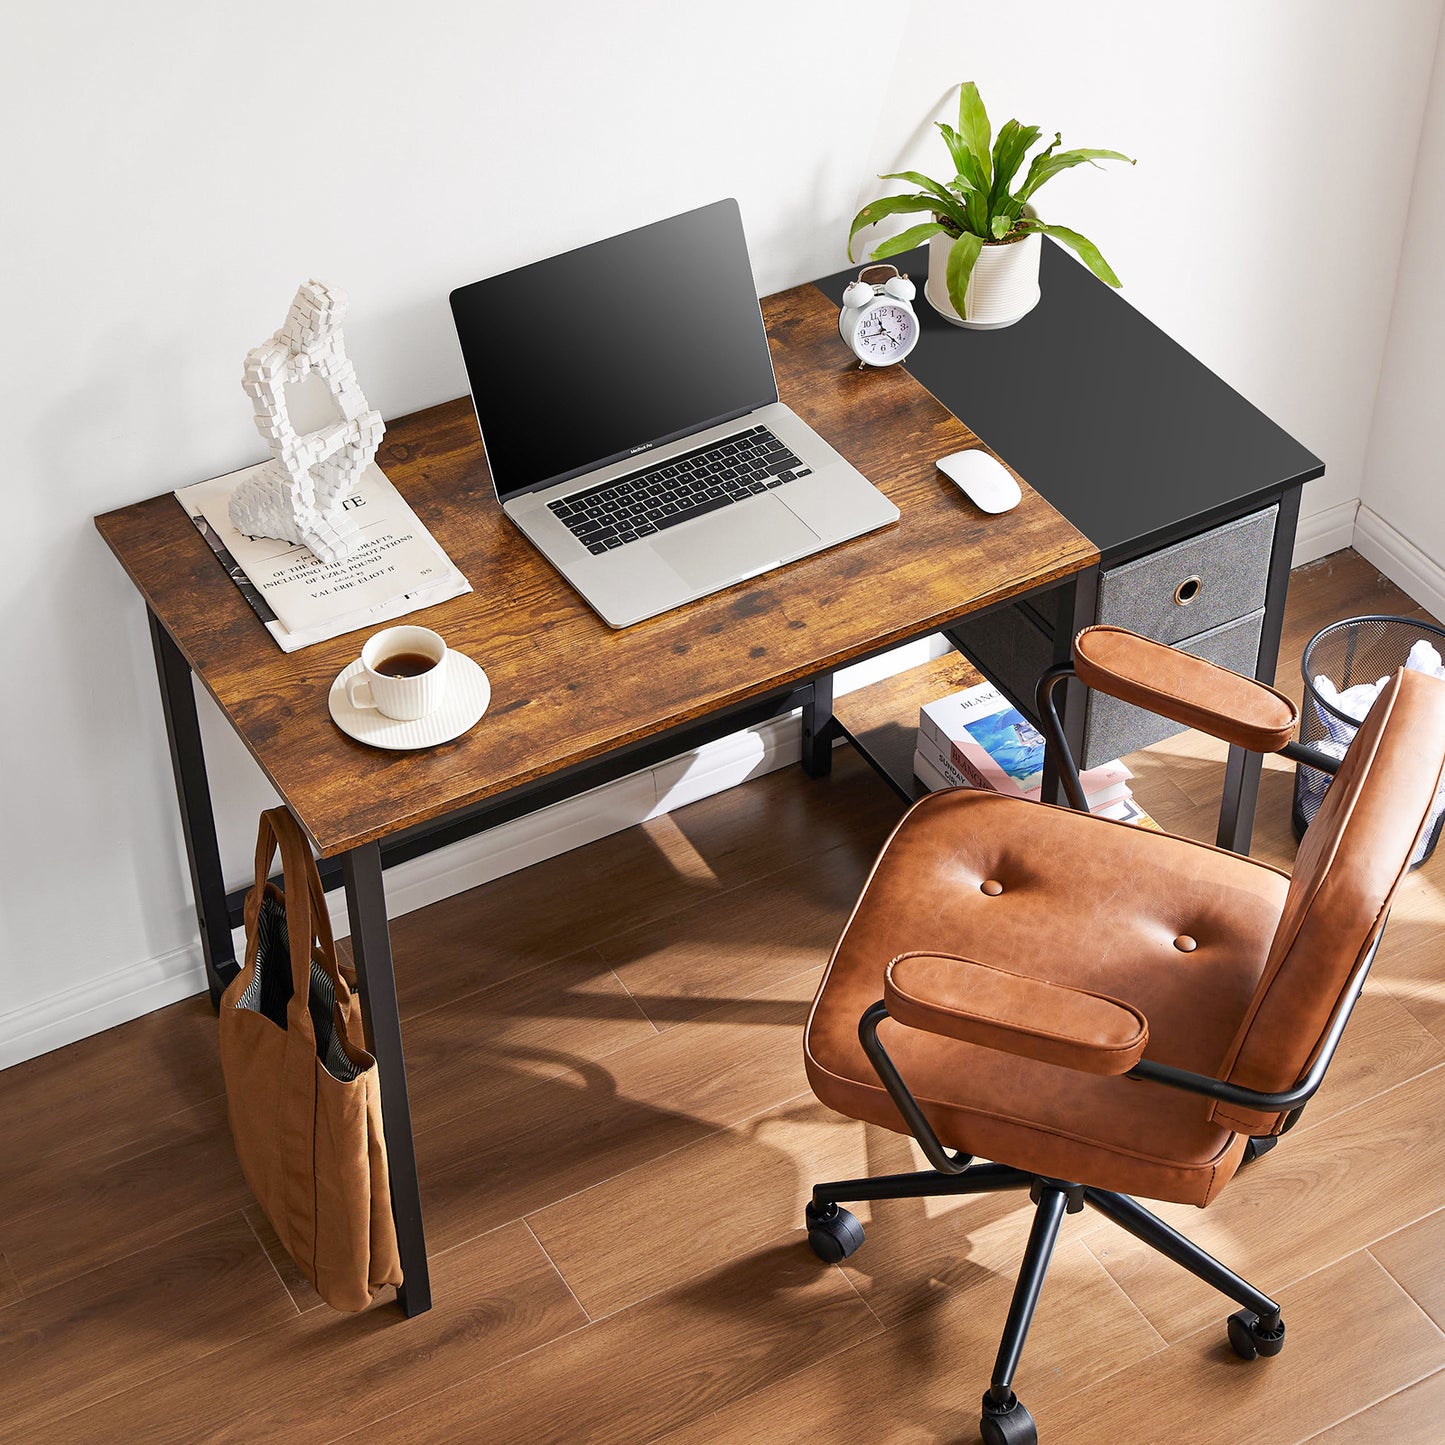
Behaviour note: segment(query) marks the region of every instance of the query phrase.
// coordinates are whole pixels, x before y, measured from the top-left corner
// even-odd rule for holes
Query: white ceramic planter
[[[970,329],[996,329],[1011,325],[1033,309],[1040,299],[1039,274],[1042,234],[1035,232],[1010,242],[989,242],[982,247],[964,296],[967,319],[960,317],[948,295],[946,280],[947,258],[954,239],[946,234],[936,234],[929,240],[929,271],[924,293],[931,306],[951,324]]]

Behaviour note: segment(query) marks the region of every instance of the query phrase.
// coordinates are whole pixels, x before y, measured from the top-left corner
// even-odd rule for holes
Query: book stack
[[[1044,735],[991,685],[984,683],[926,704],[922,707],[914,763],[915,775],[932,791],[949,787],[973,787],[1036,801],[1041,797],[1045,751]],[[1091,768],[1080,776],[1091,813],[1117,820],[1155,826],[1134,800],[1129,785],[1132,773],[1121,761],[1114,761]]]

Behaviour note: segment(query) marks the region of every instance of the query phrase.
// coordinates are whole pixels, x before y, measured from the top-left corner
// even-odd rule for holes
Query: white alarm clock
[[[862,269],[858,278],[845,289],[839,323],[840,334],[859,359],[860,366],[882,367],[900,362],[911,352],[919,337],[919,323],[911,304],[916,292],[914,284],[893,265],[875,265]]]

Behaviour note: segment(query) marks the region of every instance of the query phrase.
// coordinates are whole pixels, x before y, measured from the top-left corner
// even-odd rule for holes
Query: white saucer
[[[332,684],[328,699],[330,714],[338,727],[356,740],[382,749],[411,750],[434,746],[458,738],[480,720],[490,703],[491,687],[485,671],[469,657],[449,649],[444,666],[448,670],[442,704],[422,718],[408,721],[390,719],[377,710],[352,707],[345,690],[348,680],[363,669],[359,658],[342,670]]]

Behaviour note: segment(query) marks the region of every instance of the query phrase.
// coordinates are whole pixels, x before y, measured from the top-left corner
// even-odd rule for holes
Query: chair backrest
[[[1432,808],[1445,760],[1445,681],[1402,669],[1386,685],[1357,734],[1301,844],[1283,911],[1256,994],[1224,1061],[1220,1077],[1257,1091],[1276,1092],[1292,1088],[1313,1062],[1353,973],[1384,925],[1390,902]],[[1283,1122],[1280,1113],[1264,1114],[1219,1102],[1212,1116],[1227,1127],[1254,1134],[1272,1133]]]

